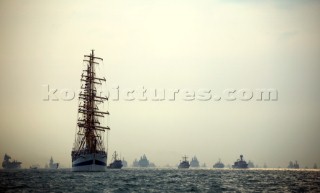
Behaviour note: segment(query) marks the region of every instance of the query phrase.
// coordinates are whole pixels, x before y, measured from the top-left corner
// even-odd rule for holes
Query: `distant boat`
[[[292,161],[290,161],[288,167],[288,168],[295,169],[299,169],[300,167],[297,161],[296,160],[294,164]]]
[[[138,162],[138,166],[141,167],[149,167],[149,161],[146,156],[145,153],[141,158],[140,156],[140,160]]]
[[[16,161],[17,160],[11,161],[10,162],[11,157],[9,155],[5,154],[4,159],[2,163],[2,167],[5,169],[20,169],[21,167],[22,162]]]
[[[266,163],[264,163],[263,168],[268,168],[268,167]]]
[[[248,168],[255,168],[255,167],[254,163],[250,160],[248,162]]]
[[[58,169],[59,165],[59,163],[54,163],[52,156],[49,162],[49,169]]]
[[[214,164],[213,167],[214,168],[224,168],[225,167],[223,163],[222,164],[221,159],[219,159],[219,161]]]
[[[31,165],[30,168],[30,169],[35,170],[39,168],[39,165],[37,164],[33,164],[35,165]]]
[[[239,158],[236,162],[235,161],[233,166],[232,164],[232,168],[239,169],[247,169],[248,167],[248,163],[247,165],[246,161],[243,160],[243,155],[240,155],[240,161]]]
[[[178,167],[180,169],[188,169],[190,166],[189,161],[187,161],[187,157],[186,156],[182,157],[183,159],[182,163],[181,161]]]
[[[200,167],[199,162],[196,156],[194,156],[191,161],[190,163],[190,167],[199,167],[199,165]]]
[[[113,169],[121,169],[123,167],[122,160],[120,159],[118,159],[116,151],[115,151],[113,155],[113,159],[112,163],[106,168]]]
[[[139,164],[136,158],[133,162],[132,166],[135,167],[139,167]]]

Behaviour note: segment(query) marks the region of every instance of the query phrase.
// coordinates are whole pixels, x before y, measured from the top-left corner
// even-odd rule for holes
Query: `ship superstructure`
[[[11,157],[9,155],[5,154],[4,159],[2,163],[2,167],[5,169],[20,169],[21,167],[22,162],[16,161],[17,160],[10,161]]]
[[[194,156],[191,161],[190,163],[190,167],[199,167],[199,165],[200,167],[199,162],[196,156]]]
[[[139,167],[149,167],[149,161],[146,156],[145,154],[142,156],[141,156],[139,161],[138,162]]]
[[[76,137],[71,155],[72,157],[72,171],[105,171],[107,163],[107,151],[104,143],[105,131],[110,129],[109,127],[103,125],[103,120],[109,115],[108,111],[98,110],[104,102],[108,100],[108,98],[100,95],[97,90],[97,88],[105,83],[106,79],[103,77],[97,77],[96,72],[96,66],[104,59],[94,56],[94,49],[89,55],[85,55],[84,61],[87,67],[83,71],[81,78],[82,86],[79,95],[79,100],[78,115]]]
[[[59,163],[54,163],[52,156],[49,162],[49,169],[58,169],[59,165]]]
[[[243,159],[243,155],[240,155],[240,160],[239,158],[236,162],[235,161],[233,166],[232,164],[232,168],[239,169],[247,169],[248,167],[248,166],[247,162]]]
[[[188,169],[190,166],[188,159],[187,161],[187,156],[182,157],[183,159],[183,161],[181,161],[178,167],[180,169]]]
[[[113,169],[121,169],[123,166],[122,161],[119,157],[118,159],[118,155],[116,151],[115,151],[113,155],[113,159],[112,163],[108,166],[108,168]]]
[[[221,159],[219,159],[219,161],[214,164],[213,167],[214,168],[224,168],[225,167],[223,163],[222,164]]]
[[[295,169],[299,169],[300,167],[297,161],[296,160],[294,164],[292,161],[290,161],[288,167],[289,168]]]

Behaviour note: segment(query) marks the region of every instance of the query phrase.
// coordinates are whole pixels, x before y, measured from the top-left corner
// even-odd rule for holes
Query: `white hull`
[[[96,154],[86,154],[82,155],[79,155],[72,163],[72,171],[79,172],[102,172],[106,171],[107,166],[106,168],[107,162],[106,164],[107,158],[107,156],[106,155]]]

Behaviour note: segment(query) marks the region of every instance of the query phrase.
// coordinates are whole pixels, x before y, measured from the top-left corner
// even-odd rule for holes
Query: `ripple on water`
[[[296,170],[216,170],[209,169],[205,170],[150,169],[124,169],[122,170],[112,170],[100,173],[74,173],[69,170],[39,170],[35,171],[29,170],[14,170],[10,171],[0,170],[0,192],[97,192],[223,192],[316,192],[320,192],[320,171]]]

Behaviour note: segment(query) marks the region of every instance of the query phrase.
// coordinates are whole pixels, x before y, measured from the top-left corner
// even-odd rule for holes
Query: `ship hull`
[[[186,162],[183,162],[179,164],[178,168],[181,169],[188,169],[190,166],[190,164]]]
[[[216,163],[218,164],[213,165],[213,168],[224,168],[224,164],[220,163]]]
[[[3,162],[2,165],[3,168],[6,169],[21,169],[21,162]]]
[[[248,169],[248,164],[244,163],[242,164],[238,164],[232,165],[232,168],[235,169]]]
[[[77,172],[102,172],[106,171],[107,166],[106,168],[107,155],[100,154],[96,154],[92,153],[93,154],[83,154],[76,156],[73,158],[72,167],[72,171]]]
[[[117,160],[115,161],[108,166],[107,168],[110,169],[120,169],[124,166],[123,165],[121,160]]]
[[[248,167],[242,166],[244,167],[232,166],[233,169],[248,169]]]
[[[189,169],[189,166],[178,166],[178,169]]]

